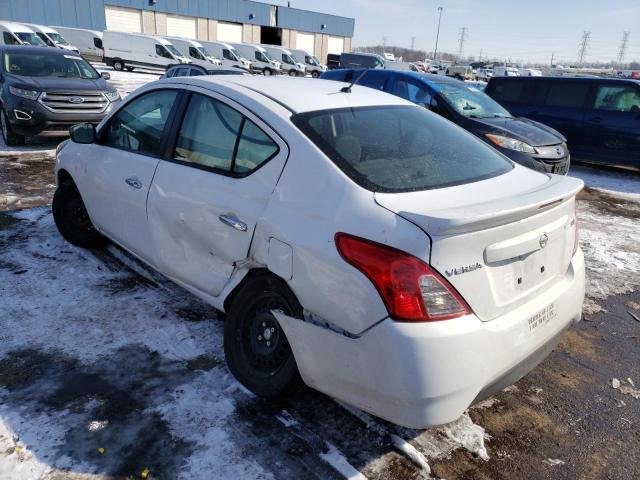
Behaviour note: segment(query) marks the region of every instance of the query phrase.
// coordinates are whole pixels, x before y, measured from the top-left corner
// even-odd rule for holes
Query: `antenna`
[[[367,74],[370,69],[370,67],[368,67],[347,86],[342,88],[341,88],[340,92],[345,93],[351,93],[351,91],[352,87],[356,84]]]

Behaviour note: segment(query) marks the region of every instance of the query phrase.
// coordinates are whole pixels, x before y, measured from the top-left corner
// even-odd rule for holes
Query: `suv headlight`
[[[116,90],[112,91],[108,91],[104,92],[105,97],[111,102],[114,102],[119,100],[120,99],[120,95],[118,91]]]
[[[486,136],[491,142],[500,147],[516,151],[527,153],[537,153],[536,149],[530,145],[524,142],[508,137],[499,135],[491,134],[486,134]]]
[[[39,96],[41,92],[34,90],[30,90],[19,88],[13,86],[9,86],[9,91],[10,93],[19,97],[24,98],[31,100],[36,100]]]

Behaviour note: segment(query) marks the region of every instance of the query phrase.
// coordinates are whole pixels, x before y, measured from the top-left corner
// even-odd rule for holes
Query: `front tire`
[[[92,224],[81,196],[73,180],[67,179],[61,183],[55,191],[52,206],[52,210],[55,223],[60,233],[69,243],[83,248],[96,249],[103,247],[107,242],[106,238],[99,233]]]
[[[3,140],[7,146],[21,146],[25,145],[26,139],[24,135],[21,135],[14,132],[8,120],[6,113],[3,108],[0,108],[0,128],[2,132]]]
[[[290,76],[294,77],[297,76],[297,72],[295,70],[291,69],[290,71],[289,69],[289,76]]]
[[[260,274],[249,280],[242,288],[235,298],[229,310],[224,329],[224,346],[225,356],[229,369],[241,384],[257,395],[263,397],[275,397],[282,396],[295,390],[302,383],[293,354],[284,332],[271,311],[278,310],[291,317],[302,318],[302,307],[284,282],[278,278],[267,274]]]
[[[123,71],[125,67],[124,63],[120,60],[114,60],[113,63],[113,67],[115,71]]]
[[[271,76],[273,73],[271,69],[265,68],[263,71],[263,75],[266,76]]]

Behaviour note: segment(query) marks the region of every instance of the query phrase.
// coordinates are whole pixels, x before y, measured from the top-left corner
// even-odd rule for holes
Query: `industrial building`
[[[97,30],[111,30],[186,37],[195,39],[255,43],[267,43],[308,50],[324,62],[329,53],[350,52],[355,19],[247,0],[32,0],[26,1],[0,0],[0,20],[64,26]]]

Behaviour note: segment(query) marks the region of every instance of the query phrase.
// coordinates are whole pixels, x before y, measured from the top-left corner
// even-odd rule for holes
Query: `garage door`
[[[340,37],[328,37],[328,54],[339,54],[343,53],[344,49],[344,39]]]
[[[167,35],[195,39],[197,38],[196,31],[196,18],[171,15],[167,15]]]
[[[233,24],[229,23],[219,22],[217,29],[217,40],[219,41],[235,43],[242,43],[242,24]]]
[[[105,6],[105,11],[107,30],[126,32],[142,32],[142,12],[139,10],[129,9],[109,6]]]
[[[315,39],[315,34],[297,33],[296,42],[296,48],[304,50],[314,55]]]

